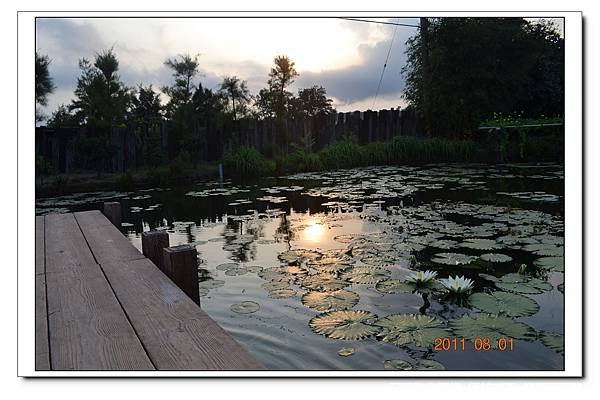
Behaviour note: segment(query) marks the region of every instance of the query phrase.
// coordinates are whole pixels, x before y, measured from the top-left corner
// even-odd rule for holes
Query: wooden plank
[[[75,218],[81,229],[97,262],[101,264],[145,258],[129,241],[100,211],[94,210],[95,211],[80,212],[74,213]]]
[[[92,255],[72,214],[46,216],[46,282],[51,369],[56,370],[149,370],[154,369],[152,364],[101,270],[99,265],[94,262]]]
[[[153,366],[132,327],[109,286],[98,264],[76,266],[70,271],[47,274],[48,306],[52,370],[152,370]]]
[[[45,244],[46,250],[45,254],[46,272],[59,272],[65,270],[71,270],[73,266],[94,264],[95,260],[72,214],[49,214],[45,216]]]
[[[35,370],[50,370],[50,361],[48,335],[46,296],[44,253],[44,216],[36,216],[35,257],[36,262],[35,269]]]
[[[158,370],[247,370],[264,369],[261,365],[225,331],[200,308],[162,272],[147,259],[101,265],[123,307],[154,364]]]

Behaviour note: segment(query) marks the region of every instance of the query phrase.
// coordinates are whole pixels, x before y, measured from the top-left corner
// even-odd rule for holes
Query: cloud
[[[325,87],[329,95],[337,99],[341,105],[355,103],[375,96],[387,54],[390,48],[391,37],[386,40],[381,41],[372,46],[362,44],[359,48],[361,63],[341,68],[318,72],[303,72],[295,84],[300,87],[308,87],[316,84]],[[400,97],[404,88],[404,79],[400,72],[406,61],[405,48],[405,41],[414,33],[414,29],[399,27],[394,40],[386,66],[378,96],[383,99],[397,97],[400,104]]]
[[[255,94],[266,85],[272,58],[279,53],[288,54],[296,61],[300,76],[291,88],[295,92],[299,88],[321,85],[325,87],[339,109],[345,111],[347,107],[362,106],[372,101],[389,47],[394,27],[389,25],[372,24],[336,19],[246,19],[242,20],[226,19],[107,19],[39,18],[36,24],[36,44],[38,51],[51,57],[50,72],[57,89],[49,98],[49,104],[43,111],[49,115],[60,104],[70,102],[79,75],[78,60],[83,57],[93,59],[96,52],[113,47],[120,63],[119,75],[126,85],[132,87],[151,84],[157,89],[172,82],[171,72],[164,64],[164,60],[184,52],[200,53],[200,73],[197,79],[205,87],[216,90],[224,75],[235,75],[246,81],[251,92]],[[376,107],[398,106],[404,83],[400,71],[405,62],[404,45],[407,38],[415,32],[414,28],[398,27],[379,94]]]

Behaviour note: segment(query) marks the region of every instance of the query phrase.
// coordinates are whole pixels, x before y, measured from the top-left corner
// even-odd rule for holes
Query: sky
[[[61,104],[70,102],[79,75],[78,60],[84,57],[93,60],[95,53],[113,47],[120,63],[119,75],[126,85],[132,87],[151,84],[157,89],[172,82],[172,76],[164,61],[180,54],[199,54],[200,73],[195,82],[216,90],[224,76],[234,75],[246,81],[252,94],[267,86],[268,74],[275,56],[284,54],[294,60],[299,76],[289,90],[295,93],[300,89],[317,85],[323,86],[339,112],[404,107],[402,96],[404,81],[400,73],[406,59],[404,52],[406,40],[416,32],[416,28],[351,21],[333,18],[121,18],[74,19],[56,18],[38,18],[36,25],[36,49],[51,58],[49,70],[57,89],[48,97],[48,106],[42,111],[49,115]],[[377,99],[375,95],[388,50],[390,54]],[[390,21],[418,25],[418,19],[396,19]]]
[[[84,57],[93,60],[95,53],[113,47],[120,63],[119,73],[126,86],[133,87],[151,84],[157,89],[174,81],[170,71],[164,64],[165,60],[183,54],[199,55],[200,73],[195,82],[216,90],[224,77],[234,75],[246,81],[252,95],[267,86],[268,73],[276,55],[288,55],[295,63],[299,76],[289,90],[297,94],[298,89],[319,85],[325,88],[336,109],[341,112],[360,110],[405,107],[407,103],[401,98],[405,81],[400,72],[406,61],[406,41],[417,32],[417,28],[345,20],[333,18],[80,18],[38,18],[36,24],[36,49],[51,59],[49,71],[57,88],[48,98],[48,106],[41,110],[48,116],[61,104],[68,104],[72,99],[79,71],[78,60]],[[418,18],[370,19],[418,26]],[[388,52],[389,58],[377,97],[375,98],[381,74]],[[162,96],[163,103],[168,100],[166,96]]]

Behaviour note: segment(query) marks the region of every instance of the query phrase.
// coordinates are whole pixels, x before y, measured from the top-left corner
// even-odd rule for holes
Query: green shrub
[[[243,146],[236,150],[225,155],[223,159],[224,171],[226,175],[237,177],[252,177],[267,176],[273,174],[276,168],[275,162],[266,159],[264,156],[254,149]]]
[[[171,176],[171,171],[169,166],[160,166],[152,168],[148,171],[148,175],[151,181],[154,186],[168,186],[170,182]]]

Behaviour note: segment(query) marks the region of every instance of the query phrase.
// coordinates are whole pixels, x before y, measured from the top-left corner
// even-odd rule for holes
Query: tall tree
[[[144,162],[148,165],[154,165],[158,164],[162,161],[161,142],[160,130],[163,110],[160,100],[159,94],[154,91],[152,84],[146,87],[139,85],[136,95],[132,98],[132,107],[130,115],[131,120],[137,133],[141,136],[143,144]]]
[[[198,73],[199,66],[198,55],[192,56],[188,54],[182,54],[174,58],[168,59],[164,63],[172,72],[174,83],[170,86],[164,86],[160,89],[171,98],[167,107],[167,113],[172,114],[180,106],[189,103],[192,97],[194,84],[193,79]]]
[[[287,153],[289,139],[287,129],[286,120],[293,96],[290,92],[286,90],[295,80],[299,75],[295,68],[295,64],[287,55],[279,55],[274,58],[273,62],[274,64],[270,71],[268,81],[269,89],[275,116],[276,117],[277,139],[280,151]]]
[[[332,99],[328,98],[327,99],[326,90],[321,86],[316,85],[310,88],[300,89],[297,97],[294,101],[294,107],[297,113],[310,117],[320,114],[330,114],[333,110],[332,103],[333,103]]]
[[[520,113],[524,116],[537,117],[539,112],[530,105],[537,103],[543,104],[542,109],[555,112],[556,108],[540,94],[533,99],[532,87],[546,87],[551,83],[563,87],[561,81],[563,65],[561,61],[553,62],[549,60],[562,60],[561,40],[555,35],[549,35],[543,30],[533,27],[537,23],[518,18],[429,18],[420,31],[407,42],[407,63],[403,71],[406,78],[405,97],[421,116],[426,129],[431,135],[462,136],[473,133],[480,122],[491,117],[495,113],[507,114]],[[536,73],[541,68],[547,68],[553,72],[541,74]],[[526,110],[522,108],[524,104],[530,104]],[[562,97],[551,100],[562,102]]]
[[[189,155],[196,156],[199,152],[199,141],[198,134],[195,130],[193,107],[191,103],[195,86],[194,79],[199,71],[198,55],[192,57],[188,54],[183,54],[175,58],[165,60],[164,65],[171,69],[174,80],[173,85],[161,87],[161,90],[171,98],[166,106],[166,115],[171,121],[174,134],[174,142],[169,147],[169,156],[173,157],[177,155],[181,152],[186,152],[186,156]]]
[[[131,102],[130,88],[126,87],[118,74],[119,62],[112,48],[96,54],[93,65],[88,59],[84,58],[79,61],[81,73],[74,93],[75,97],[70,107],[79,121],[86,124],[90,132],[101,131],[106,133],[113,127],[125,123]]]
[[[49,67],[51,61],[47,55],[39,54],[36,50],[35,57],[35,88],[36,110],[36,120],[40,121],[44,119],[42,113],[38,110],[37,105],[46,106],[47,104],[48,95],[52,93],[55,89],[52,77],[50,76]]]
[[[242,80],[235,76],[226,76],[220,85],[219,93],[226,99],[229,107],[229,102],[231,102],[231,112],[233,120],[237,121],[238,117],[244,114],[247,106],[252,98],[247,87],[247,82]]]
[[[281,115],[285,113],[289,98],[286,94],[286,90],[295,80],[299,75],[295,68],[295,64],[287,55],[280,55],[273,58],[274,66],[270,69],[268,84],[270,90],[276,95],[276,112]]]

